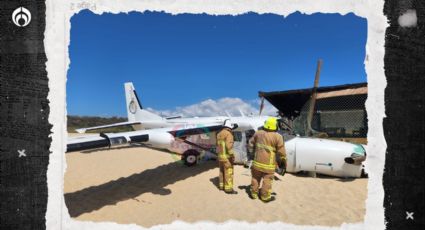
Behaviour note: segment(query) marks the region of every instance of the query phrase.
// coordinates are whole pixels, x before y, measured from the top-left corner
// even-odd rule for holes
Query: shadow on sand
[[[210,178],[210,182],[218,189],[219,189],[219,178],[217,177],[212,177],[214,178]]]
[[[115,146],[114,146],[110,148],[104,147],[106,148],[98,148],[94,149],[86,150],[81,151],[81,153],[86,154],[98,152],[101,152],[107,150],[115,150],[128,149],[132,148],[145,147],[140,145],[134,145],[134,144],[132,145]]]
[[[97,210],[107,205],[113,205],[123,200],[134,199],[138,196],[144,193],[152,193],[162,195],[168,195],[173,192],[165,187],[176,182],[196,175],[200,173],[217,167],[217,163],[212,161],[202,163],[193,167],[189,167],[183,166],[181,162],[177,161],[166,164],[153,169],[149,169],[131,176],[111,181],[101,185],[89,187],[75,192],[64,194],[65,202],[68,208],[71,217],[77,217],[82,214]]]

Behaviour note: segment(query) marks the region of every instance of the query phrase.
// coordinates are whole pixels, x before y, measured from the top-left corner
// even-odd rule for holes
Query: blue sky
[[[367,35],[367,20],[351,14],[343,16],[336,14],[322,14],[304,15],[296,12],[285,18],[277,15],[248,13],[240,16],[212,16],[204,14],[189,14],[173,15],[157,12],[96,15],[86,10],[71,17],[70,67],[67,78],[67,114],[76,115],[126,116],[126,110],[123,83],[129,81],[134,83],[143,105],[152,108],[153,111],[167,115],[182,113],[186,115],[205,115],[200,110],[199,105],[214,106],[217,111],[221,110],[220,105],[232,99],[232,104],[223,106],[230,109],[239,106],[252,106],[251,111],[256,109],[258,91],[276,91],[312,87],[318,57],[323,59],[320,86],[366,82],[366,74],[364,69],[365,47]]]

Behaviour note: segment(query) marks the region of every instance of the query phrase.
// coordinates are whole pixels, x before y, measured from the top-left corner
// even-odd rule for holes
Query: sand
[[[304,174],[288,174],[273,182],[273,190],[276,194],[276,200],[266,204],[258,200],[251,200],[245,191],[250,182],[249,171],[242,166],[236,166],[234,179],[237,195],[229,195],[217,189],[218,177],[217,162],[211,161],[203,162],[193,167],[186,167],[179,160],[179,156],[162,151],[141,147],[122,147],[108,150],[102,150],[70,153],[66,154],[67,166],[65,177],[65,201],[71,216],[79,220],[100,221],[111,221],[124,224],[134,223],[146,227],[161,224],[167,224],[177,220],[192,222],[206,220],[218,222],[223,222],[231,219],[252,222],[264,221],[268,222],[277,221],[295,224],[312,225],[338,226],[344,223],[353,223],[362,222],[365,214],[365,202],[367,194],[367,179],[346,179],[327,177],[312,178]]]

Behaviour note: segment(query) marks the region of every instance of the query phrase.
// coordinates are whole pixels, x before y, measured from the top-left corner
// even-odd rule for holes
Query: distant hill
[[[104,125],[127,121],[127,118],[121,117],[109,117],[87,116],[76,116],[71,115],[67,116],[67,128],[68,132],[76,132],[75,129],[89,127]],[[93,131],[87,131],[90,132],[116,132],[133,131],[132,127],[130,126],[124,126],[122,127],[118,127],[99,130]]]

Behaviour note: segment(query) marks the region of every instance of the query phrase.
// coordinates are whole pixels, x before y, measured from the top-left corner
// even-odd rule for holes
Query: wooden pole
[[[264,95],[263,97],[262,95],[261,100],[259,111],[259,115],[260,117],[264,108]]]
[[[310,105],[307,120],[307,135],[310,136],[313,134],[314,130],[313,130],[311,125],[313,117],[315,104],[317,95],[317,89],[319,84],[320,74],[321,69],[322,61],[320,58],[317,63],[317,67],[315,76],[314,85],[312,91],[312,93],[310,99]]]

